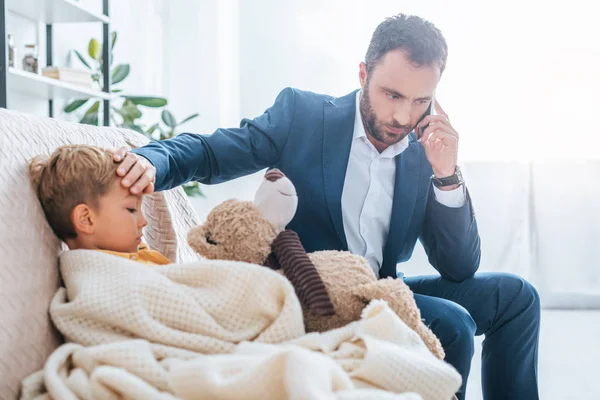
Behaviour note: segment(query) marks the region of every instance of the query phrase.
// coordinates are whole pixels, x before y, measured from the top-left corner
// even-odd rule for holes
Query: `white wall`
[[[566,2],[536,0],[492,2],[459,0],[450,2],[442,0],[416,1],[381,0],[368,3],[358,0],[285,0],[240,1],[241,27],[241,115],[256,115],[282,87],[291,86],[338,95],[345,94],[358,86],[358,63],[363,60],[373,29],[386,17],[401,12],[420,15],[434,22],[445,33],[449,46],[449,64],[439,88],[438,99],[449,114],[462,137],[461,156],[464,160],[507,160],[596,158],[600,135],[585,133],[594,122],[593,116],[600,103],[596,94],[600,88],[600,51],[596,41],[600,36],[600,26],[593,20],[597,14],[595,3],[583,0]],[[585,136],[585,147],[578,140]]]
[[[245,56],[240,50],[247,32],[242,32],[243,21],[248,18],[239,7],[238,0],[207,0],[203,1],[179,0],[168,3],[165,8],[165,83],[166,93],[178,117],[184,117],[195,112],[200,112],[200,117],[182,128],[186,132],[211,133],[219,127],[238,127],[242,116],[240,109],[243,76],[240,76],[240,69]],[[204,218],[211,208],[232,196],[247,200],[251,199],[260,180],[260,174],[254,175],[223,184],[203,187],[206,198],[191,199],[200,217]]]

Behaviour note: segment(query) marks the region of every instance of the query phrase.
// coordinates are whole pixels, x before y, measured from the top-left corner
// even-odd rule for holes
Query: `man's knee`
[[[515,308],[522,313],[526,313],[535,319],[539,320],[541,311],[540,302],[540,297],[535,287],[526,280],[516,275],[507,273],[503,273],[501,274],[497,274],[498,284],[500,288],[500,293],[503,298],[499,300],[502,301],[511,302],[511,307]]]
[[[430,327],[434,333],[440,340],[447,353],[458,353],[467,357],[472,357],[474,350],[474,337],[476,330],[476,325],[468,311],[458,304],[447,300],[440,299],[438,310],[436,317],[430,321]]]

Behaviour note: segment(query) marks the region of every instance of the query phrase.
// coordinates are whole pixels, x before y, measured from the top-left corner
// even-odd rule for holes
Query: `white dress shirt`
[[[353,139],[345,179],[342,196],[342,211],[344,228],[349,250],[353,253],[365,257],[377,276],[383,260],[383,251],[388,234],[392,210],[396,169],[396,157],[408,147],[409,141],[408,136],[397,143],[390,146],[380,153],[367,138],[359,108],[360,90],[356,96],[356,112]],[[464,185],[454,190],[448,191],[440,190],[434,186],[435,200],[448,207],[462,207],[466,201]]]

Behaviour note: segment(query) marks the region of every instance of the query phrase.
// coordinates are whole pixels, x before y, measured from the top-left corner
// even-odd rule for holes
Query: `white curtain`
[[[593,183],[600,172],[600,160],[587,162],[569,161],[545,162],[481,162],[475,161],[462,163],[467,183],[472,196],[482,243],[482,258],[480,271],[508,272],[518,274],[534,283],[541,295],[542,303],[545,308],[600,308],[600,273],[598,255],[600,240],[600,187]],[[399,265],[399,269],[409,275],[430,274],[435,271],[429,265],[423,248],[419,245],[409,263]]]

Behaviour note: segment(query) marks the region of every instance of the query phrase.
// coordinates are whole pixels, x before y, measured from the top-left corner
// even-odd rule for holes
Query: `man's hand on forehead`
[[[124,146],[115,151],[114,160],[120,163],[117,169],[117,175],[124,178],[121,181],[122,186],[129,189],[131,193],[136,195],[153,193],[156,173],[155,167],[145,158],[130,152],[128,147]]]

